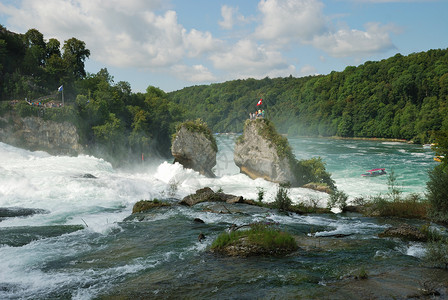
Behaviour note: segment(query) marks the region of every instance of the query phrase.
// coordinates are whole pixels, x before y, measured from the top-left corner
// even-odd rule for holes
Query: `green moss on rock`
[[[225,232],[218,236],[211,246],[211,251],[231,256],[239,256],[243,257],[261,255],[282,255],[290,253],[298,249],[297,244],[293,236],[270,226],[259,224],[251,224],[250,230],[233,231],[229,233]]]

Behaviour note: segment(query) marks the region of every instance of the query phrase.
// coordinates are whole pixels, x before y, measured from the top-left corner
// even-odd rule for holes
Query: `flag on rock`
[[[58,88],[58,92],[64,91],[63,90],[63,85],[62,85]]]
[[[257,106],[261,105],[262,103],[262,99],[260,99],[257,104]]]

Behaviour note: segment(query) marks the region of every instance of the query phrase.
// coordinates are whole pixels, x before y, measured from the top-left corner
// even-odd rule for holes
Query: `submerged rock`
[[[53,225],[51,226],[28,226],[8,227],[0,229],[0,245],[7,245],[13,247],[20,247],[30,243],[34,241],[46,238],[54,237],[84,229],[85,227],[81,225]]]
[[[422,242],[427,240],[427,237],[417,228],[408,224],[399,224],[401,225],[391,227],[386,229],[383,233],[378,234],[378,236],[382,238],[386,237],[399,238],[410,241],[422,241]]]
[[[0,221],[2,218],[15,217],[21,217],[30,216],[36,214],[45,214],[49,213],[49,211],[42,209],[29,208],[13,207],[0,207]]]
[[[84,173],[86,174],[82,174],[81,177],[81,178],[92,179],[97,179],[97,177],[89,173]]]
[[[173,139],[171,151],[175,158],[174,162],[178,162],[186,168],[192,169],[208,177],[215,177],[215,175],[212,171],[212,169],[216,164],[217,145],[212,133],[205,123],[199,120],[195,121],[189,121],[185,122],[179,126]]]

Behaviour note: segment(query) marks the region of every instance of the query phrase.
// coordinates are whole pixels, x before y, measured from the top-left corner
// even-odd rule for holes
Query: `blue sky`
[[[369,60],[381,60],[399,53],[404,55],[431,49],[448,48],[448,0],[246,0],[242,1],[230,0],[23,0],[17,1],[0,0],[0,24],[15,32],[24,33],[32,27],[44,34],[45,39],[56,38],[62,43],[73,36],[83,41],[92,54],[86,62],[86,71],[95,73],[105,66],[116,81],[129,81],[134,92],[143,92],[150,84],[168,92],[188,86],[213,83],[236,79],[292,76],[297,77],[341,71],[348,65],[358,65]]]

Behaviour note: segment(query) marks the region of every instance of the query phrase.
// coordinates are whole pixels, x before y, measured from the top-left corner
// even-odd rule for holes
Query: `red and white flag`
[[[257,106],[261,105],[262,103],[262,99],[260,99],[257,104]]]

